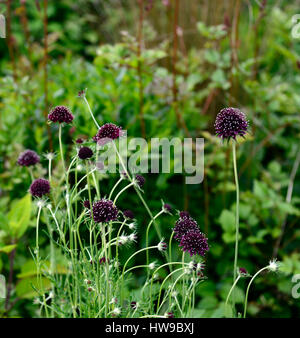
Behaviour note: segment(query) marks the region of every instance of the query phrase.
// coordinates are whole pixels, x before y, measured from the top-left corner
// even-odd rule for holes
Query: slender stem
[[[154,216],[153,220],[152,218],[148,225],[146,231],[146,247],[148,247],[149,243],[149,232],[150,228],[154,221],[155,220],[163,213],[164,213],[164,210],[161,210],[156,216]],[[147,264],[149,264],[149,251],[147,251],[146,254]]]
[[[269,266],[267,266],[263,268],[258,271],[251,279],[248,285],[246,292],[244,307],[244,312],[243,317],[246,318],[247,305],[248,299],[249,290],[252,283],[257,276],[259,274],[263,271],[269,268],[267,267]]]
[[[235,287],[237,283],[241,276],[239,275],[233,284],[227,296],[225,304],[225,311],[226,313],[227,304],[231,294]]]
[[[83,98],[85,102],[86,103],[90,114],[94,122],[98,129],[100,129],[100,127],[95,118],[93,113],[87,100],[85,96],[83,96]]]
[[[235,243],[235,249],[234,264],[233,279],[233,283],[235,282],[237,273],[238,250],[239,234],[239,186],[237,170],[236,151],[236,144],[234,140],[232,143],[233,158],[234,174],[236,189],[236,218],[235,216],[236,221],[235,228],[236,226]],[[233,295],[233,307],[235,307],[235,300]]]

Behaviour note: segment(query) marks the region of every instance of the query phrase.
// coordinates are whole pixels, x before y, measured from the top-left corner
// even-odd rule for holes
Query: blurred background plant
[[[8,278],[10,303],[1,302],[3,316],[37,316],[36,307],[32,301],[35,295],[32,285],[36,272],[29,249],[34,247],[34,216],[36,207],[27,193],[31,180],[29,173],[23,168],[16,165],[19,153],[28,148],[42,154],[57,149],[57,126],[45,124],[50,107],[62,104],[67,105],[76,117],[72,128],[64,128],[63,135],[65,150],[71,151],[76,138],[96,135],[96,129],[76,93],[86,88],[97,121],[117,123],[127,130],[129,136],[162,137],[205,137],[205,176],[202,185],[186,185],[183,174],[148,174],[145,192],[151,209],[159,209],[161,197],[177,209],[188,210],[208,236],[211,247],[207,256],[206,269],[207,281],[198,287],[195,317],[217,317],[223,315],[222,310],[232,279],[232,261],[234,253],[234,224],[235,196],[229,147],[221,144],[214,134],[213,124],[217,113],[225,106],[236,106],[247,114],[251,124],[251,133],[239,144],[238,163],[240,182],[240,241],[239,264],[252,274],[272,257],[278,257],[283,263],[279,275],[261,275],[249,296],[248,316],[271,317],[294,317],[299,315],[300,303],[291,296],[293,274],[300,272],[299,202],[300,121],[299,117],[300,95],[300,41],[291,37],[292,17],[299,9],[300,1],[274,0],[247,1],[237,0],[151,0],[96,0],[63,1],[3,0],[0,4],[0,13],[5,15],[7,38],[0,40],[1,66],[0,111],[0,273]],[[122,201],[125,208],[133,209],[142,229],[147,221],[136,197],[127,195]],[[236,298],[237,307],[241,312],[245,286],[241,280]],[[36,170],[36,177],[43,176],[48,161],[44,158]],[[166,232],[170,231],[176,220],[172,223],[160,221],[160,227]],[[40,244],[42,253],[50,252],[46,235]],[[53,164],[58,186],[60,169],[54,159]],[[115,182],[103,176],[108,192]],[[132,286],[137,288],[144,277],[142,271]],[[123,263],[132,252],[131,248],[122,258]]]

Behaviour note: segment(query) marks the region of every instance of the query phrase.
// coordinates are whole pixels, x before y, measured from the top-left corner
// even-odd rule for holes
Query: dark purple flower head
[[[84,207],[88,209],[90,209],[90,201],[88,200],[84,200],[83,203]]]
[[[22,166],[31,166],[36,164],[40,162],[40,158],[35,151],[30,150],[26,150],[20,154],[18,159],[17,163]]]
[[[66,123],[68,124],[72,122],[73,118],[74,118],[71,112],[68,107],[62,106],[56,106],[48,115],[48,119],[53,122]]]
[[[183,236],[187,233],[191,231],[199,231],[198,225],[196,221],[190,217],[180,217],[176,222],[173,230],[175,234],[174,237],[176,240],[180,241],[182,237]]]
[[[93,156],[93,152],[91,148],[87,147],[82,147],[79,149],[78,156],[79,158],[83,160],[91,158]]]
[[[141,189],[145,183],[145,178],[141,175],[137,174],[135,177],[136,182]]]
[[[189,212],[185,211],[181,211],[179,214],[180,218],[190,218],[190,216]]]
[[[230,107],[231,108],[225,108],[220,111],[217,116],[215,122],[215,127],[216,133],[220,138],[229,140],[232,138],[235,140],[237,136],[244,136],[246,133],[249,125],[246,117],[244,113],[242,113],[239,109]]]
[[[134,219],[134,213],[130,210],[126,210],[124,211],[123,212],[124,216],[128,219]]]
[[[172,208],[169,204],[165,203],[163,206],[164,211],[170,213],[171,213],[172,209]]]
[[[203,233],[202,234],[199,230],[197,231],[191,231],[182,236],[179,246],[181,247],[184,252],[188,252],[191,256],[199,254],[199,255],[204,256],[205,254],[209,249],[208,242],[207,244],[207,239]]]
[[[241,277],[249,277],[250,276],[246,269],[242,267],[238,269],[238,272]]]
[[[93,139],[100,145],[103,145],[113,140],[117,139],[123,135],[123,132],[121,127],[119,127],[112,123],[107,123],[102,126],[101,126],[96,135]]]
[[[30,192],[32,196],[37,197],[41,197],[44,195],[49,193],[50,191],[50,184],[48,180],[44,179],[37,179],[31,184],[30,188]]]
[[[118,210],[117,208],[111,200],[102,199],[93,203],[93,218],[96,223],[103,223],[116,220],[118,215]]]
[[[81,138],[77,138],[76,141],[77,144],[81,144],[85,141]]]

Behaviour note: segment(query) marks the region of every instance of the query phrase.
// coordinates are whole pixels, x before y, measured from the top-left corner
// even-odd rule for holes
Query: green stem
[[[229,298],[230,298],[230,296],[236,285],[241,276],[239,275],[233,284],[227,296],[225,304],[225,313],[226,315],[226,310]]]
[[[232,143],[233,158],[234,174],[236,189],[236,221],[235,228],[236,226],[235,243],[235,249],[234,264],[233,279],[233,283],[235,282],[237,273],[238,250],[239,238],[239,186],[237,170],[236,151],[236,144],[234,140]],[[233,307],[235,310],[235,298],[233,294]]]
[[[249,290],[252,283],[257,276],[259,274],[263,271],[269,268],[267,267],[269,266],[267,266],[263,268],[258,271],[251,279],[248,285],[246,292],[244,307],[244,312],[243,317],[246,318],[247,305],[248,299]]]

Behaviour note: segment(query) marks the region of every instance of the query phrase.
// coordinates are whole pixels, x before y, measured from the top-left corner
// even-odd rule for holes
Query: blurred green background
[[[299,317],[300,301],[291,296],[292,276],[300,271],[299,191],[300,131],[300,40],[292,37],[292,16],[300,12],[300,1],[180,0],[98,0],[24,1],[0,1],[0,13],[5,14],[7,37],[0,41],[0,273],[9,278],[9,258],[14,254],[12,306],[3,316],[36,317],[36,307],[31,303],[34,295],[27,279],[31,277],[32,263],[29,249],[34,246],[34,218],[36,206],[31,204],[31,213],[26,221],[26,230],[18,237],[9,227],[13,209],[27,193],[31,181],[27,171],[15,164],[21,150],[30,148],[41,154],[58,149],[57,126],[46,124],[47,115],[52,106],[63,105],[69,106],[75,116],[73,128],[66,127],[63,134],[65,149],[70,154],[75,152],[73,140],[82,136],[93,137],[97,131],[82,101],[76,96],[80,90],[87,88],[87,98],[99,122],[113,122],[128,130],[128,137],[205,137],[205,179],[200,185],[186,185],[184,175],[172,174],[146,175],[145,196],[152,210],[159,211],[162,198],[177,210],[188,210],[208,237],[211,248],[206,259],[206,280],[197,290],[196,315],[200,317],[218,317],[231,284],[234,249],[234,225],[235,193],[230,146],[222,145],[215,135],[213,126],[216,115],[221,108],[228,106],[238,107],[248,115],[251,127],[249,135],[238,145],[238,167],[240,178],[241,201],[240,212],[241,223],[239,264],[253,274],[275,256],[283,263],[279,274],[263,274],[257,279],[249,297],[249,317]],[[119,199],[123,209],[130,208],[135,212],[141,230],[138,245],[144,246],[145,212],[133,192]],[[176,214],[172,219],[166,217],[159,221],[165,237],[169,237],[176,218]],[[241,311],[246,281],[241,281],[238,288],[237,306]],[[115,182],[115,178],[102,177],[102,189],[107,192]],[[45,175],[47,162],[45,158],[37,169],[40,176]],[[54,172],[58,177],[61,167],[54,166]],[[49,251],[44,237],[44,256]],[[293,187],[291,200],[286,192]],[[134,247],[123,255],[126,259]],[[175,256],[181,252],[174,249]]]

